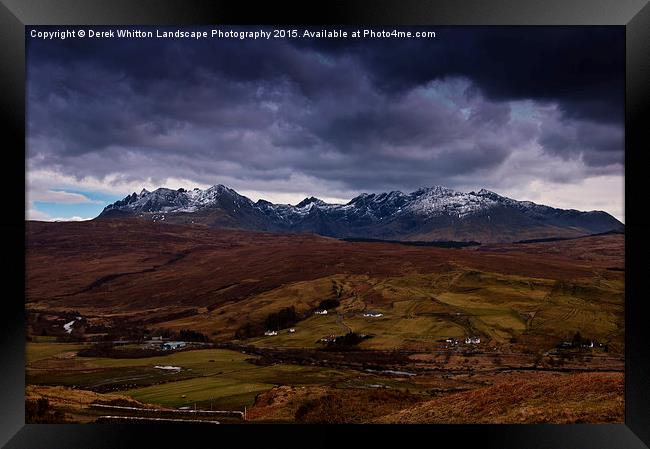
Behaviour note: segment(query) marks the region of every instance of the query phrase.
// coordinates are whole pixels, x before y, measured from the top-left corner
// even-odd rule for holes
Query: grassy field
[[[75,357],[74,352],[81,345],[65,345],[53,343],[32,343],[27,346],[30,359],[27,368],[28,384],[57,385],[103,391],[116,391],[144,402],[174,407],[198,405],[204,407],[241,409],[252,404],[256,395],[277,385],[319,385],[332,384],[363,376],[359,373],[323,367],[279,364],[265,366],[249,363],[257,357],[230,350],[214,349],[183,351],[163,356],[134,359],[95,358]],[[157,365],[179,367],[182,371],[176,372],[153,368]],[[51,369],[52,364],[56,364],[57,369]],[[66,358],[58,358],[65,353]]]
[[[282,308],[293,306],[298,313],[303,313],[316,307],[322,299],[330,297],[334,287],[345,276],[331,276],[308,281],[303,281],[292,283],[255,295],[232,304],[226,304],[210,312],[201,315],[178,319],[162,323],[161,326],[176,329],[191,328],[221,339],[232,339],[238,327],[248,322],[263,322],[270,313],[276,312]]]
[[[201,377],[132,390],[128,390],[122,393],[144,402],[158,404],[171,407],[192,406],[196,405],[201,408],[210,408],[226,410],[243,410],[243,407],[252,405],[257,394],[273,387],[273,384],[246,382],[236,379],[220,376],[213,377]]]
[[[297,331],[294,333],[289,333],[287,329],[279,331],[278,336],[265,336],[246,340],[246,343],[262,347],[277,347],[314,348],[323,346],[318,341],[321,337],[332,334],[340,334],[344,333],[344,328],[337,324],[337,318],[336,314],[332,313],[327,315],[314,315],[302,321],[294,327]]]
[[[170,407],[191,406],[196,403],[200,407],[209,407],[240,410],[245,406],[251,406],[257,394],[278,385],[318,385],[329,384],[346,379],[346,373],[340,370],[315,367],[307,367],[292,365],[278,365],[262,367],[252,365],[244,369],[227,372],[223,374],[202,377],[125,391],[123,393],[143,402],[154,403]]]
[[[257,368],[244,360],[252,357],[233,351],[208,349],[177,352],[164,356],[144,358],[124,359],[85,357],[75,357],[75,350],[81,349],[80,345],[65,345],[53,343],[30,343],[27,347],[28,358],[27,377],[29,383],[74,386],[90,389],[123,389],[130,385],[153,384],[203,376],[217,375],[226,372]],[[176,366],[181,368],[180,372],[153,368],[157,365],[164,366]]]
[[[407,276],[377,279],[366,276],[350,276],[314,280],[322,289],[314,288],[308,281],[290,287],[293,292],[305,289],[301,297],[307,303],[315,304],[324,296],[315,296],[309,301],[305,299],[311,294],[320,294],[327,284],[337,284],[341,290],[340,306],[325,316],[317,315],[310,316],[297,324],[295,334],[282,329],[277,336],[251,338],[246,342],[262,347],[299,347],[312,348],[322,346],[318,339],[329,334],[341,335],[349,329],[373,337],[361,343],[360,347],[370,349],[431,349],[439,346],[441,339],[480,336],[483,344],[504,347],[516,341],[525,341],[531,351],[546,351],[578,332],[587,338],[609,344],[612,349],[621,351],[624,333],[623,320],[623,280],[591,280],[559,281],[468,270],[455,270],[447,273],[416,274]],[[275,293],[275,311],[290,304],[294,296],[282,296],[286,287]],[[364,317],[363,312],[368,310],[382,312],[383,316],[378,318]],[[251,298],[242,305],[244,312],[257,304],[256,298]],[[259,310],[269,311],[267,302],[263,302]],[[256,318],[262,321],[263,313]]]
[[[26,358],[26,364],[29,365],[35,362],[51,358],[58,358],[75,352],[84,347],[82,344],[66,343],[55,343],[51,342],[43,343],[33,343],[31,342],[26,344],[26,350],[25,354]]]

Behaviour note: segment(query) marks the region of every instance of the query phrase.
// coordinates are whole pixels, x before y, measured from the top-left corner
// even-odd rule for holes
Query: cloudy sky
[[[360,193],[399,190],[409,192],[425,186],[441,185],[463,191],[486,188],[516,199],[581,210],[604,210],[624,221],[624,29],[620,27],[554,27],[452,28],[436,27],[435,39],[281,39],[259,40],[221,39],[27,39],[27,218],[40,220],[88,218],[96,216],[105,205],[143,188],[204,188],[220,182],[251,198],[294,204],[311,195],[333,202],[346,202]]]

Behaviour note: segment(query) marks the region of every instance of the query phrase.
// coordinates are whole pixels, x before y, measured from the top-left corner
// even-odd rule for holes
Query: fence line
[[[92,408],[124,410],[154,413],[171,413],[202,414],[225,415],[238,415],[244,418],[244,412],[235,410],[189,410],[167,409],[155,409],[135,407],[111,405],[105,404],[90,404],[91,409]]]
[[[110,420],[129,420],[152,421],[174,422],[187,423],[196,423],[217,424],[221,423],[218,421],[214,421],[191,419],[185,419],[165,418],[143,417],[116,416],[108,415],[98,417],[97,421]]]

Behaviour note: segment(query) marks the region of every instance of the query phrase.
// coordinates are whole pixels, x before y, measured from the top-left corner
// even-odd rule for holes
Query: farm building
[[[382,313],[370,311],[371,312],[366,312],[362,315],[365,317],[371,317],[375,318],[378,317],[382,317],[383,315]]]
[[[327,315],[328,313],[328,311],[326,310],[317,310],[315,313],[315,314],[320,315]]]
[[[336,336],[334,335],[330,335],[323,337],[319,340],[322,342],[328,343],[337,341],[336,340]]]
[[[278,334],[278,332],[276,331],[268,330],[263,334],[266,336],[277,336]]]
[[[173,350],[182,348],[186,346],[186,342],[180,341],[171,341],[173,342],[169,342],[163,343],[162,348],[164,350]]]
[[[465,344],[480,344],[481,341],[479,337],[467,337],[465,340]]]
[[[291,328],[287,331],[290,333],[295,333],[296,329],[295,331],[295,328]]]

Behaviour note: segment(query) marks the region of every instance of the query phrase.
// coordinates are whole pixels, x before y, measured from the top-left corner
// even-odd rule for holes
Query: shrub
[[[272,313],[268,315],[265,321],[265,325],[266,329],[281,329],[290,327],[296,324],[299,320],[295,310],[294,306],[281,309],[276,313]]]
[[[341,349],[354,347],[364,340],[372,337],[365,335],[361,335],[355,332],[350,332],[346,334],[338,337],[333,341],[327,343],[327,349]]]
[[[251,323],[249,322],[248,322],[236,330],[234,337],[239,340],[254,337],[257,333],[255,329]]]
[[[116,358],[130,359],[139,358],[144,358],[168,354],[168,352],[163,350],[139,348],[119,349],[113,346],[113,344],[109,342],[101,342],[78,352],[78,357],[93,357]]]
[[[183,341],[204,342],[208,342],[211,340],[206,335],[200,332],[188,329],[183,329],[178,333],[178,338]]]
[[[578,332],[577,330],[572,339],[572,342],[574,346],[579,346],[583,343],[583,339],[579,331]]]
[[[340,306],[340,302],[336,299],[325,299],[320,302],[318,308],[320,310],[334,309]]]
[[[108,356],[114,352],[114,346],[112,342],[100,342],[93,345],[87,348],[81,350],[76,354],[80,357],[110,357]]]
[[[288,328],[293,326],[300,321],[301,317],[296,312],[294,306],[282,308],[277,312],[270,313],[266,318],[263,323],[254,323],[248,322],[241,326],[235,331],[234,338],[237,339],[246,339],[262,335],[265,330],[276,330]]]
[[[329,394],[320,398],[308,401],[299,407],[294,415],[297,422],[316,423],[344,423],[347,421],[344,415],[340,413],[343,405],[341,399]]]
[[[25,405],[25,419],[26,423],[62,423],[66,422],[64,413],[60,411],[51,409],[48,399],[44,398],[40,398],[36,400],[26,400]]]

